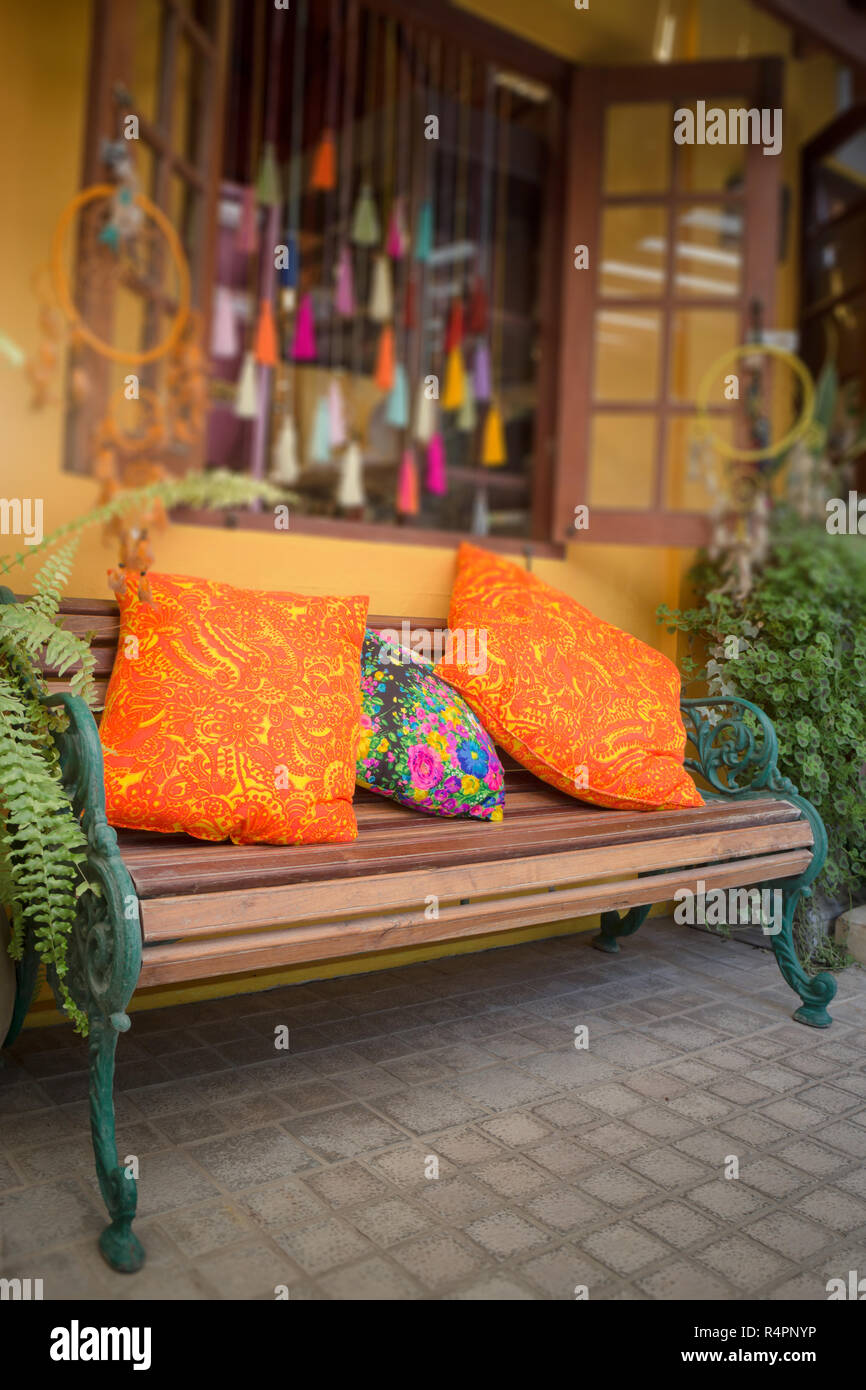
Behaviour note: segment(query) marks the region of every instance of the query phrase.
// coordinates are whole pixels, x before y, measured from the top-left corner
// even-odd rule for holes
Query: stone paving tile
[[[111,1273],[96,1250],[105,1218],[90,1159],[83,1045],[58,1029],[28,1030],[0,1072],[0,1274],[26,1278],[35,1260],[50,1274],[46,1297],[273,1299],[279,1287],[294,1301],[353,1299],[487,1301],[606,1299],[827,1299],[827,1280],[866,1266],[866,976],[854,969],[842,976],[832,1034],[815,1032],[790,1021],[792,1002],[769,953],[655,920],[618,961],[601,960],[587,941],[552,939],[508,949],[135,1014],[132,1031],[120,1039],[116,1103],[120,1151],[141,1162],[138,1227],[149,1256],[144,1270],[130,1280]],[[274,1028],[289,1026],[292,1052],[274,1056]],[[574,1028],[588,1026],[589,1048],[574,1048]],[[739,1177],[724,1177],[731,1156],[739,1161]]]

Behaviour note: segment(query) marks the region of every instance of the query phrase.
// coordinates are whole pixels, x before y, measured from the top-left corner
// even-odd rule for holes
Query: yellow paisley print
[[[184,831],[200,839],[284,844],[351,841],[358,835],[352,804],[360,723],[360,658],[368,600],[363,597],[334,598],[238,589],[227,584],[186,577],[150,574],[153,603],[137,598],[138,575],[130,574],[120,598],[121,632],[100,731],[104,757],[108,820],[113,826],[170,833]]]
[[[636,638],[597,618],[580,604],[508,560],[464,543],[458,553],[458,569],[450,603],[449,630],[466,634],[466,650],[476,650],[480,636],[470,645],[469,634],[486,632],[486,667],[480,671],[466,664],[439,663],[435,673],[461,693],[499,746],[540,778],[576,798],[603,807],[640,810],[698,807],[703,801],[684,766],[685,732],[679,710],[680,678],[674,663]]]

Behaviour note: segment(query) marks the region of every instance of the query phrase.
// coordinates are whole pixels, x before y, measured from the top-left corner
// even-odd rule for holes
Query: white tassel
[[[368,312],[370,319],[378,323],[385,323],[391,320],[394,313],[392,266],[387,256],[383,254],[377,257],[374,268]]]
[[[258,372],[253,351],[247,351],[244,356],[237,385],[235,399],[235,415],[243,419],[256,419],[259,412]]]
[[[329,387],[329,404],[330,442],[332,448],[341,448],[347,441],[345,402],[342,387],[338,379],[333,378]]]
[[[413,436],[419,443],[428,444],[437,431],[438,423],[438,400],[429,398],[424,381],[419,387],[416,406]]]
[[[365,500],[362,475],[363,461],[361,449],[358,443],[353,441],[346,450],[343,456],[336,499],[340,507],[347,510],[363,507]]]
[[[300,472],[297,458],[298,448],[297,431],[292,416],[286,415],[273,445],[271,471],[270,476],[272,481],[288,486],[295,485]]]

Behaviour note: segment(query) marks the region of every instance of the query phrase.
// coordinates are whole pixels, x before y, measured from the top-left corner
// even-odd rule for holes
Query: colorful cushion
[[[116,826],[170,833],[184,831],[200,839],[288,844],[354,840],[358,832],[352,806],[360,710],[359,662],[368,599],[316,597],[242,589],[201,579],[151,574],[152,603],[137,598],[138,575],[129,575],[119,601],[122,628],[100,732],[103,746],[108,820]]]
[[[448,659],[438,664],[435,672],[463,694],[498,744],[539,777],[569,794],[602,807],[644,810],[700,806],[703,802],[683,765],[685,733],[679,710],[680,680],[676,667],[664,655],[593,615],[574,600],[501,556],[462,544],[449,613],[449,630],[463,633],[466,648],[486,641],[486,662],[482,670]]]
[[[504,787],[502,764],[488,735],[466,703],[443,681],[436,678],[430,664],[396,643],[381,640],[374,631],[366,631],[361,658],[361,740],[356,773],[359,784],[412,807],[440,816],[467,816],[500,821],[503,815]]]

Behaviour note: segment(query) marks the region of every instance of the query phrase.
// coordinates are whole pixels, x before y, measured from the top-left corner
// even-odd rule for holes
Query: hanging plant
[[[9,588],[0,588],[0,904],[11,922],[10,956],[21,960],[27,935],[32,932],[37,955],[56,978],[61,1005],[80,1033],[87,1033],[87,1020],[66,986],[68,940],[84,894],[100,894],[99,886],[86,876],[87,839],[63,785],[54,734],[67,726],[68,718],[62,705],[49,704],[44,666],[68,678],[72,693],[94,704],[94,658],[87,640],[64,628],[59,610],[83,531],[177,507],[242,507],[257,499],[286,502],[286,495],[268,484],[222,471],[193,474],[117,494],[111,501],[67,523],[24,552],[0,558],[0,576],[9,574],[41,552],[50,552],[35,577],[32,596],[16,603]]]

